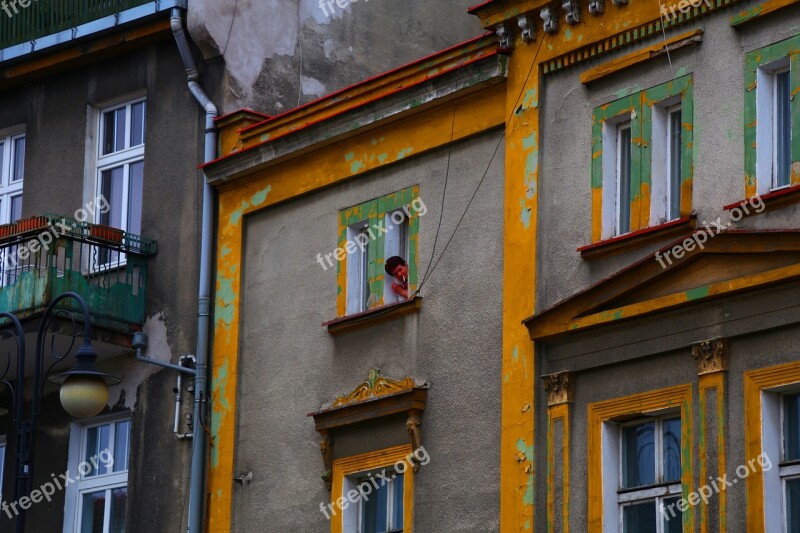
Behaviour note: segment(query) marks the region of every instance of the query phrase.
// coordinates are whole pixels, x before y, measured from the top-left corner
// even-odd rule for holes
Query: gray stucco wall
[[[199,208],[202,198],[202,175],[196,167],[202,160],[203,116],[186,87],[186,76],[172,36],[166,32],[163,41],[84,67],[63,72],[0,92],[0,129],[25,124],[27,140],[23,216],[53,212],[70,216],[85,203],[85,165],[87,138],[87,109],[136,92],[146,92],[147,99],[142,234],[159,242],[159,253],[148,261],[146,331],[150,336],[151,356],[164,360],[195,351]],[[175,373],[132,361],[132,350],[125,358],[104,362],[106,370],[123,379],[123,385],[110,389],[110,403],[115,405],[124,394],[123,408],[132,412],[133,422],[126,531],[177,531],[186,521],[185,503],[191,441],[177,441],[172,434]],[[59,405],[57,396],[50,396],[39,430],[35,486],[66,469],[69,435],[68,418]],[[63,519],[64,499],[61,493],[52,505],[38,506],[29,513],[28,531],[57,531]],[[3,495],[10,498],[13,473],[13,432],[8,424],[3,429],[10,442]],[[214,94],[221,79],[212,70],[205,73],[204,82]],[[5,530],[7,524],[0,515],[0,529]]]
[[[393,379],[410,375],[431,384],[422,426],[423,444],[432,460],[415,475],[415,532],[470,531],[498,531],[501,348],[503,155],[498,153],[473,205],[441,262],[427,282],[421,312],[333,338],[320,324],[336,316],[336,270],[324,271],[316,261],[316,254],[332,251],[337,245],[338,210],[417,184],[428,211],[420,220],[419,270],[424,271],[430,257],[440,212],[447,150],[437,150],[253,215],[247,219],[244,266],[235,476],[253,471],[253,483],[234,488],[234,531],[330,531],[330,525],[319,510],[319,503],[330,501],[320,476],[324,470],[313,420],[306,415],[360,384],[374,366]],[[500,133],[492,132],[453,145],[450,178],[436,257],[453,231],[490,158]],[[337,458],[409,442],[402,417],[335,432]]]
[[[223,56],[226,70],[226,87],[223,106],[226,113],[244,106],[270,114],[278,114],[314,99],[482,34],[479,19],[467,13],[471,0],[404,0],[400,2],[393,0],[338,0],[331,11],[326,4],[327,16],[316,0],[191,0],[189,14],[189,31],[207,58]]]

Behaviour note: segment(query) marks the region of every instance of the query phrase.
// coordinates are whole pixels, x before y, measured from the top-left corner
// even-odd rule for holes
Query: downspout
[[[194,414],[194,435],[192,449],[188,533],[203,533],[205,495],[206,491],[206,466],[208,445],[206,427],[206,416],[208,381],[211,295],[212,235],[214,220],[214,190],[203,175],[203,198],[198,303],[196,363]],[[206,113],[205,132],[204,164],[216,159],[217,147],[217,134],[215,126],[218,110],[199,83],[199,74],[183,26],[183,8],[173,8],[170,19],[172,31],[187,73],[189,90]]]

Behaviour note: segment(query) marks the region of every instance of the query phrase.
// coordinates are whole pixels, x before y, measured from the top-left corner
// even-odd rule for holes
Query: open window
[[[340,267],[338,312],[339,316],[353,315],[406,300],[413,294],[417,284],[417,237],[419,226],[419,216],[425,214],[425,207],[419,198],[418,187],[411,187],[340,211],[339,248],[335,254]],[[394,257],[400,257],[407,268],[407,274],[396,276],[388,275],[385,268],[387,261]]]

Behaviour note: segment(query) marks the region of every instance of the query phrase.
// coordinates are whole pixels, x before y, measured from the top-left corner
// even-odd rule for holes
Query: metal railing
[[[33,40],[81,25],[98,19],[116,14],[128,9],[149,3],[153,0],[31,0],[28,7],[22,7],[18,1],[11,6],[11,2],[3,3],[6,7],[0,10],[0,49]]]
[[[130,325],[143,325],[145,317],[147,270],[147,257],[157,253],[157,242],[139,236],[54,215],[29,218],[22,231],[0,239],[0,309],[17,314],[22,318],[36,314],[46,307],[53,296],[69,291],[81,294],[89,304],[97,323],[111,329],[125,330]]]

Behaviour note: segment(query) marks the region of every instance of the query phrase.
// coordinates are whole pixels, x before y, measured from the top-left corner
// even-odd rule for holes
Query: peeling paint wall
[[[440,0],[436,2],[421,0],[361,0],[340,9],[334,1],[331,17],[326,16],[316,0],[192,0],[189,11],[189,31],[206,58],[222,58],[225,66],[226,84],[222,106],[226,112],[246,106],[270,114],[277,114],[319,97],[481,34],[480,23],[466,11],[472,3],[468,0]]]

